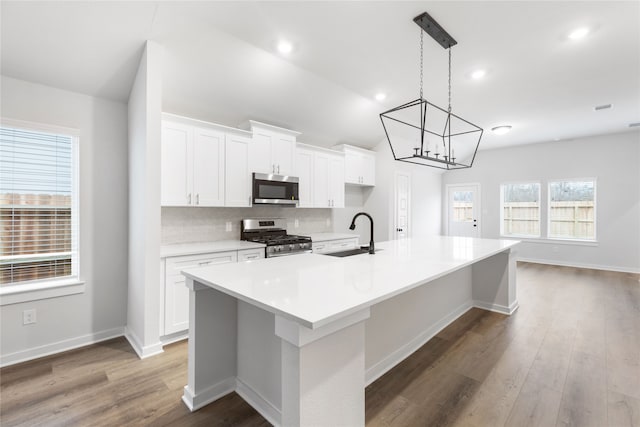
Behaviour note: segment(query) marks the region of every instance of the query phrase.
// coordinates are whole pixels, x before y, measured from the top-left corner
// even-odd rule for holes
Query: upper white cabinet
[[[335,147],[337,149],[345,153],[345,182],[351,184],[370,186],[375,186],[375,152],[357,147],[343,144]]]
[[[295,163],[296,167],[295,176],[299,177],[299,202],[298,207],[302,207],[306,208],[314,206],[313,192],[314,178],[314,151],[309,149],[298,147],[296,151],[296,159]]]
[[[253,135],[250,154],[250,158],[251,172],[265,173],[283,175],[294,175],[296,171],[295,165],[296,157],[296,137],[300,134],[297,132],[254,121],[249,121]]]
[[[163,121],[161,139],[161,206],[224,206],[224,166],[225,134],[219,131],[172,121]]]
[[[250,137],[234,134],[226,134],[226,160],[225,191],[225,206],[240,207],[249,207],[252,205],[251,198],[251,192],[252,178],[249,161],[250,148],[252,141]]]
[[[297,153],[297,175],[300,179],[299,186],[300,207],[333,208],[341,208],[345,206],[344,199],[344,157],[343,153],[302,144],[298,144]]]

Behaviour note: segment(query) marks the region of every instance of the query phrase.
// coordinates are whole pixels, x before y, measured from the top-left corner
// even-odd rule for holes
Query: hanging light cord
[[[420,99],[423,99],[423,31],[421,27],[420,30]]]
[[[448,84],[448,112],[450,113],[452,109],[451,102],[451,52],[451,45],[448,50],[449,52],[449,65]]]

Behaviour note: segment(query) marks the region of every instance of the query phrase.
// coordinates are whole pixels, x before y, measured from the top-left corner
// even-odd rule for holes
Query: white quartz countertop
[[[359,234],[335,233],[312,233],[307,235],[312,238],[312,242],[321,242],[344,239],[355,238],[359,239]]]
[[[240,240],[226,240],[222,241],[193,243],[165,245],[161,247],[160,254],[162,258],[173,256],[189,255],[220,252],[249,249],[264,248],[264,244],[257,243]]]
[[[297,322],[309,328],[314,329],[455,271],[478,261],[514,247],[519,241],[439,236],[424,237],[376,243],[376,255],[364,254],[342,258],[312,253],[264,259],[234,264],[224,264],[189,269],[182,271],[187,277],[268,311]]]

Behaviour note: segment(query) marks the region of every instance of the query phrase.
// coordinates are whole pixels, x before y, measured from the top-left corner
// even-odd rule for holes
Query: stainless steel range
[[[312,242],[311,238],[306,236],[288,235],[286,231],[286,220],[283,218],[264,218],[260,219],[243,219],[241,225],[241,239],[248,241],[265,244],[265,258],[312,252]]]

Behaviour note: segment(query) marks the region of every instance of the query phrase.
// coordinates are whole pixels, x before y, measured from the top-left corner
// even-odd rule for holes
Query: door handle
[[[280,165],[277,165],[277,173],[280,174]]]
[[[196,205],[199,205],[199,194],[200,193],[196,194]]]
[[[189,193],[188,196],[188,204],[191,204],[192,196],[191,198],[191,193]]]

